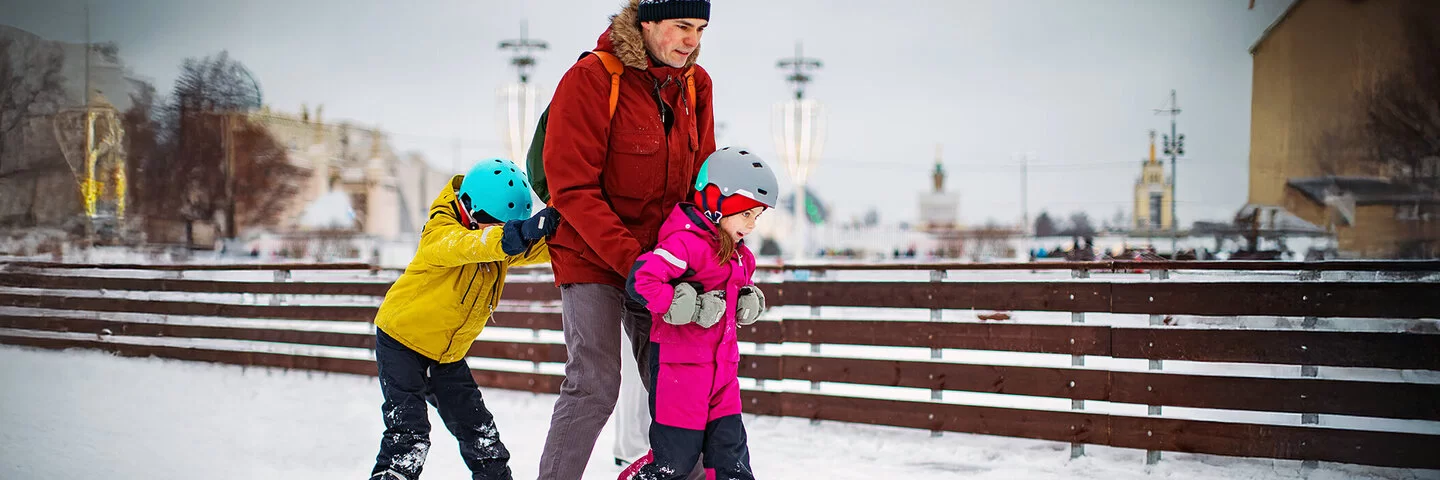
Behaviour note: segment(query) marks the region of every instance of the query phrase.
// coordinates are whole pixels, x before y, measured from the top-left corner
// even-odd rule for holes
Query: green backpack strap
[[[544,169],[543,150],[548,122],[549,105],[540,117],[526,157],[527,170],[532,190],[546,205],[550,205],[550,195]],[[611,86],[609,96],[609,114],[612,119],[618,105],[620,78],[624,71],[624,65],[616,56],[608,52],[598,51],[592,51],[581,54],[581,60],[586,55],[597,55],[611,77]],[[694,98],[692,82],[690,92],[692,103]]]
[[[550,197],[548,189],[548,182],[546,178],[543,163],[543,150],[546,134],[546,128],[549,110],[548,106],[540,117],[526,156],[526,167],[532,190],[543,203],[549,205]]]

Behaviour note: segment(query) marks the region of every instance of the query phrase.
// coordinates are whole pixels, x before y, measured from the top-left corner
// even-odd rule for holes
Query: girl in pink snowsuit
[[[653,419],[650,431],[651,452],[621,473],[620,479],[684,479],[702,457],[707,479],[753,479],[741,413],[737,326],[753,323],[764,309],[763,294],[754,286],[755,257],[742,240],[753,230],[756,217],[776,203],[777,187],[773,174],[761,159],[747,152],[726,147],[709,156],[697,179],[694,203],[679,203],[662,225],[656,249],[638,257],[626,286],[629,294],[651,311],[654,317],[650,335],[648,388]]]

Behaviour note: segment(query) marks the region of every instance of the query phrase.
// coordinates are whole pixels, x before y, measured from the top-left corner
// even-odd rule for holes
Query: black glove
[[[532,243],[541,239],[552,236],[555,232],[557,228],[559,217],[559,212],[552,207],[546,207],[538,212],[529,219],[523,222],[521,230],[521,234],[524,239]]]
[[[525,220],[513,220],[505,224],[502,239],[502,251],[508,255],[518,255],[523,253],[527,250],[537,241],[554,234],[558,222],[559,214],[553,207],[547,207]]]

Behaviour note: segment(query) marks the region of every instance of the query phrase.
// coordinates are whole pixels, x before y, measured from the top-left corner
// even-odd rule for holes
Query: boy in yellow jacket
[[[545,236],[553,234],[558,214],[549,207],[532,216],[529,180],[510,160],[492,159],[479,162],[467,175],[452,178],[431,205],[415,258],[388,291],[377,314],[376,358],[384,401],[382,410],[386,427],[371,479],[388,480],[417,480],[430,445],[426,402],[435,406],[449,431],[458,439],[463,460],[472,472],[473,479],[506,480],[513,478],[507,463],[511,455],[500,440],[492,417],[464,360],[468,350],[495,310],[509,267],[550,262]]]

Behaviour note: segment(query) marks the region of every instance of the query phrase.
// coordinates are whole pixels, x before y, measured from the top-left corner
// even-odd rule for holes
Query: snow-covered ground
[[[51,351],[5,346],[0,348],[0,478],[11,480],[89,478],[132,479],[352,479],[367,476],[381,432],[378,385],[373,377],[260,369],[156,359],[119,358],[95,351]],[[754,467],[761,478],[774,479],[1093,479],[1397,479],[1440,478],[1440,472],[1390,469],[1327,464],[1307,473],[1298,462],[1166,453],[1160,464],[1146,468],[1142,451],[1088,446],[1087,456],[1071,461],[1065,443],[962,434],[933,437],[927,431],[829,422],[811,425],[806,419],[746,416]],[[533,478],[555,396],[486,389],[485,395],[513,457],[511,465],[517,479]],[[468,475],[449,436],[431,412],[436,428],[424,478],[463,478]],[[585,479],[609,479],[617,473],[610,456],[614,433],[607,426],[593,453]]]
[[[53,352],[0,346],[0,480],[39,478],[363,478],[372,461],[380,430],[378,388],[373,378],[144,359],[125,359],[88,351]],[[1088,446],[1088,457],[1069,461],[1068,444],[952,433],[933,439],[927,431],[825,422],[814,426],[804,419],[747,416],[756,470],[765,478],[1191,478],[1440,478],[1440,471],[1412,471],[1323,464],[1320,470],[1306,472],[1295,462],[1166,453],[1161,465],[1145,468],[1142,451]],[[484,389],[514,455],[516,478],[532,478],[555,396]],[[368,322],[324,322],[145,315],[0,307],[0,313],[75,316],[137,322],[370,333]],[[112,336],[105,341],[369,359],[367,350],[228,340]],[[268,305],[270,296],[258,295],[0,288],[5,293]],[[931,360],[929,349],[830,345],[813,352],[810,344],[741,345],[746,353]],[[930,310],[914,309],[786,306],[768,312],[769,319],[930,320]],[[1146,274],[1097,273],[1090,279],[1073,279],[1068,271],[951,271],[945,281],[1081,281],[1146,282]],[[964,364],[1070,367],[1070,356],[944,349],[938,360]],[[1069,411],[1069,399],[944,391],[939,403]],[[930,281],[928,271],[763,272],[757,280]],[[1166,372],[1240,376],[1299,378],[1300,366],[1166,362]],[[1438,332],[1440,319],[1405,320],[1325,318],[1311,328],[1324,331]],[[1302,329],[1300,317],[1181,317],[1172,328]],[[1166,407],[1164,417],[1299,426],[1300,415]],[[1320,415],[1323,427],[1440,434],[1440,422]],[[1440,384],[1440,372],[1322,367],[1317,378]],[[1298,281],[1297,272],[1230,272],[1174,271],[1169,282]],[[437,427],[427,478],[465,477],[465,470],[447,433]],[[930,390],[824,383],[819,393],[929,401]],[[311,272],[295,272],[290,281],[390,281],[398,271]],[[1324,272],[1319,281],[1440,282],[1440,275]],[[493,324],[480,339],[562,343],[559,332],[536,332]],[[596,446],[587,478],[612,478],[617,471],[610,457],[613,434],[607,430]],[[563,365],[470,358],[475,368],[560,374]],[[176,278],[176,272],[121,270],[56,269],[44,273],[71,276]],[[286,305],[377,305],[380,298],[357,296],[284,296]],[[190,271],[182,278],[236,281],[271,281],[272,271]],[[1148,315],[1086,313],[1085,324],[1130,327],[1148,326]],[[1069,312],[1012,312],[1006,323],[1070,324]],[[1086,357],[1083,369],[1146,370],[1146,360]],[[1146,406],[1085,401],[1087,412],[1144,416]],[[742,378],[743,387],[775,391],[810,391],[807,381],[757,382]],[[0,329],[0,334],[95,339],[94,334],[33,332]],[[976,321],[978,310],[941,311],[941,321]],[[506,302],[505,309],[553,311],[555,307]],[[548,274],[537,272],[514,276],[511,281],[547,282]],[[117,258],[89,258],[94,261],[150,262],[116,253]]]

